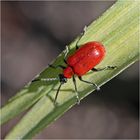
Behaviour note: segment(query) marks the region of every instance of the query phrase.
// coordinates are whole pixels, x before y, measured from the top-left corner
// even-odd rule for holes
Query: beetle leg
[[[66,50],[64,52],[64,61],[66,65],[67,63],[66,58],[70,50],[69,46],[66,45]]]
[[[60,68],[65,69],[67,67],[60,65],[54,66],[50,64],[49,65],[48,63],[49,67],[56,69],[56,68]]]
[[[88,84],[94,85],[96,88],[96,90],[100,90],[100,89],[97,85],[97,84],[84,80],[83,80],[81,76],[77,77],[79,78],[79,80]]]
[[[79,38],[76,43],[76,50],[80,49],[79,48],[78,44],[80,40],[84,34],[83,32],[79,37]]]
[[[77,104],[81,103],[80,102],[80,101],[77,89],[76,80],[74,76],[73,77],[73,82],[75,87],[75,91],[77,100]]]
[[[64,58],[65,60],[70,50],[69,46],[67,45],[66,44],[66,49],[64,53]]]
[[[117,66],[107,66],[103,68],[100,68],[96,69],[98,68],[93,68],[92,71],[97,71],[95,72],[99,71],[108,70],[112,70],[117,68]]]
[[[54,101],[54,104],[56,104],[56,99],[57,101],[58,94],[63,83],[60,83],[60,84],[57,90]]]
[[[78,44],[82,37],[84,36],[87,29],[87,26],[85,26],[82,33],[81,34],[79,38],[76,43],[76,50],[79,49],[79,48]]]
[[[79,48],[79,47],[76,43],[76,50],[80,49]]]
[[[64,63],[67,64],[66,58],[65,60],[64,58]]]
[[[61,87],[63,85],[61,84],[65,84],[64,83],[60,81],[60,79],[61,78],[39,78],[41,79],[36,79],[32,80],[32,82],[41,81],[47,82],[48,81],[56,81],[57,80],[58,81],[59,79],[60,82],[60,84],[57,90],[54,100],[54,104],[56,105],[56,101]]]
[[[32,82],[41,81],[46,81],[44,82],[48,81],[52,81],[59,80],[59,78],[42,78],[40,79],[36,79],[32,80]],[[56,101],[61,87],[63,83],[61,81],[60,84],[57,90],[54,100],[54,104],[56,105]]]

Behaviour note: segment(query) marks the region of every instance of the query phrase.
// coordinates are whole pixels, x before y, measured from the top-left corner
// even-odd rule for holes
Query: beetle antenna
[[[40,79],[36,79],[32,80],[32,82],[39,81],[46,81],[44,82],[49,81],[56,81],[60,79],[58,78],[42,78]]]

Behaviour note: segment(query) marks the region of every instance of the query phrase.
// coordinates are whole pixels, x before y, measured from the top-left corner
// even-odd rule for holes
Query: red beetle
[[[88,71],[93,69],[94,67],[95,66],[101,62],[105,55],[105,49],[103,45],[101,43],[97,42],[89,42],[83,45],[72,55],[68,57],[66,61],[68,66],[64,69],[63,73],[65,78],[71,78],[74,74],[78,76],[82,76],[86,74]]]
[[[113,69],[117,66],[106,66],[108,67],[98,69],[94,68],[94,67],[102,61],[105,55],[105,48],[100,42],[92,41],[94,42],[89,42],[81,46],[79,49],[77,45],[76,46],[76,51],[66,59],[64,57],[64,62],[66,63],[67,67],[60,65],[56,66],[50,65],[49,66],[53,68],[57,68],[59,67],[63,69],[63,74],[59,74],[59,78],[54,78],[40,79],[41,80],[44,81],[57,80],[59,79],[60,83],[60,84],[55,97],[54,102],[56,102],[57,97],[62,84],[66,83],[68,78],[73,78],[73,82],[75,87],[77,102],[78,104],[80,101],[78,94],[75,77],[75,75],[77,75],[79,79],[83,82],[93,85],[98,91],[99,89],[99,88],[96,84],[82,79],[82,76],[86,74],[87,72],[91,70],[94,71],[99,71],[107,69]],[[37,79],[33,81],[39,80],[39,79]]]

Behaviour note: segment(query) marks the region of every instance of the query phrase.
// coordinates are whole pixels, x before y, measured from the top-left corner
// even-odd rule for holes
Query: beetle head
[[[62,74],[59,74],[59,79],[62,84],[66,83],[67,82],[67,78]]]

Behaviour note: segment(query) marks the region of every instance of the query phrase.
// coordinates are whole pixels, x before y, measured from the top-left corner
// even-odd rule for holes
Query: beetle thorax
[[[73,69],[69,66],[63,70],[63,73],[66,78],[71,78],[74,74]]]

